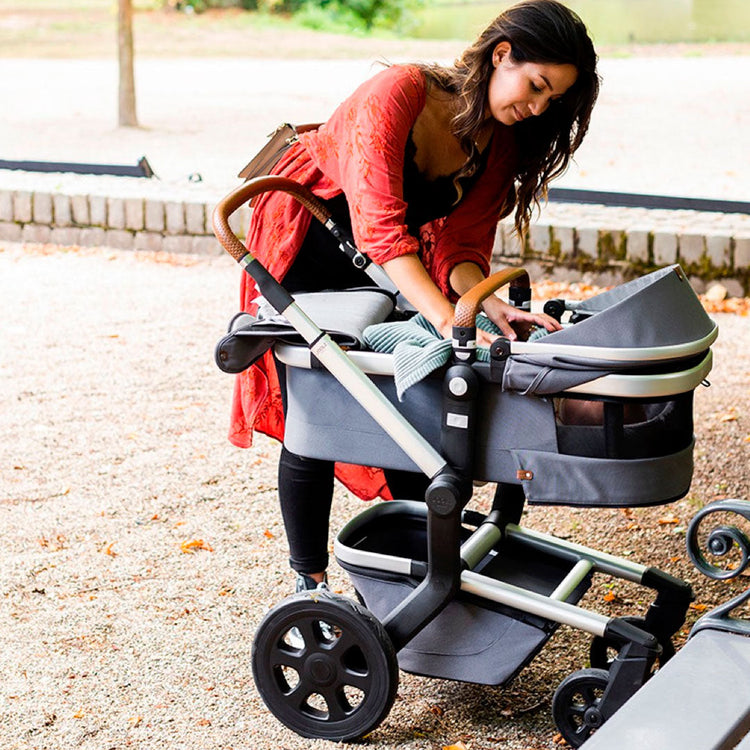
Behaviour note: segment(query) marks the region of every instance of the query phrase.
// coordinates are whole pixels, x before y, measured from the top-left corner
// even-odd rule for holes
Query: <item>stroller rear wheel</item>
[[[599,708],[602,697],[609,681],[609,674],[606,670],[589,668],[574,672],[562,681],[555,692],[552,702],[552,714],[558,729],[565,740],[573,747],[580,747],[589,736],[605,722]]]
[[[378,726],[388,713],[394,701],[398,685],[398,666],[394,648],[381,623],[360,604],[329,592],[309,591],[289,597],[271,610],[260,624],[253,644],[252,665],[255,682],[262,699],[277,719],[301,736],[337,741],[346,741],[362,737]]]

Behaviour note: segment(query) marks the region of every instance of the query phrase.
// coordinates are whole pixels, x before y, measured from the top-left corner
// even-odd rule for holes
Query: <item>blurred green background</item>
[[[750,41],[750,0],[566,0],[566,4],[578,13],[585,21],[597,44],[680,42]],[[426,38],[445,38],[449,36],[468,39],[472,38],[498,13],[514,3],[506,0],[436,0],[425,2],[421,8],[413,11],[416,21],[413,32],[415,36]]]
[[[262,36],[281,31],[291,35],[309,31],[359,35],[359,39],[372,38],[410,40],[460,40],[462,44],[471,40],[501,11],[516,0],[132,0],[135,8],[134,25],[138,51],[153,56],[273,55],[283,52],[285,56],[341,56],[349,53],[346,49],[331,53],[329,41],[315,43],[311,40],[286,44],[280,51],[278,41],[265,43]],[[565,0],[567,4],[582,16],[599,48],[664,43],[750,43],[750,0]],[[0,57],[90,57],[110,54],[119,0],[0,0]]]

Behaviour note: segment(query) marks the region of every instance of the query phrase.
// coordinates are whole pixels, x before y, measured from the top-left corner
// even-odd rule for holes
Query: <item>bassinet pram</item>
[[[431,481],[424,504],[404,501],[374,505],[347,525],[336,539],[335,552],[368,609],[332,594],[296,595],[274,608],[262,622],[254,643],[253,664],[257,687],[273,714],[303,736],[341,740],[366,735],[386,716],[395,695],[398,664],[404,669],[435,676],[502,685],[531,660],[561,622],[593,634],[592,668],[574,674],[562,683],[553,700],[553,714],[564,737],[577,747],[644,682],[655,660],[671,656],[671,636],[681,626],[692,595],[688,585],[659,571],[519,527],[519,487],[529,502],[621,506],[670,502],[687,492],[692,474],[692,392],[709,373],[716,326],[704,313],[679,267],[670,267],[603,294],[577,307],[575,324],[531,344],[497,340],[488,363],[476,363],[473,358],[474,322],[481,301],[503,284],[529,285],[524,271],[515,268],[496,275],[460,300],[457,306],[453,362],[407,391],[402,403],[396,397],[389,355],[354,350],[344,353],[245,250],[228,228],[228,215],[256,193],[269,189],[287,189],[326,223],[325,211],[303,188],[275,178],[261,178],[246,184],[219,204],[213,217],[217,237],[256,280],[263,295],[308,343],[304,346],[276,343],[275,355],[287,365],[288,400],[285,442],[291,451],[306,456],[425,472]],[[622,577],[656,590],[658,596],[643,618],[634,621],[607,618],[576,606],[596,571]],[[555,415],[562,399],[601,400],[603,420],[597,425],[562,425]],[[466,509],[474,480],[497,482],[501,489],[487,517]],[[638,405],[638,421],[628,418],[626,405]],[[619,652],[611,663],[606,656],[609,645]]]

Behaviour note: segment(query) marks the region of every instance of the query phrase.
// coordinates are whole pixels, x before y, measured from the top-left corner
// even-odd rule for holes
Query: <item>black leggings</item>
[[[282,446],[279,464],[278,481],[280,505],[290,552],[290,565],[296,571],[309,574],[324,571],[328,565],[328,530],[333,491],[334,465],[332,461],[307,458],[292,453]],[[303,244],[291,268],[284,278],[283,285],[290,292],[370,286],[374,284],[365,273],[355,268],[340,250],[336,242],[325,228],[313,219]],[[423,474],[390,470],[385,470],[386,480],[393,497],[423,500],[428,481]],[[277,361],[276,366],[286,415],[286,378],[285,367]]]

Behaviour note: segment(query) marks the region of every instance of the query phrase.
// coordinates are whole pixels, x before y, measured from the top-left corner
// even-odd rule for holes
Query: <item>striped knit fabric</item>
[[[422,315],[418,314],[409,320],[371,325],[364,330],[363,337],[365,343],[372,351],[393,354],[394,379],[399,400],[402,400],[406,390],[448,362],[451,356],[452,346],[450,341],[442,338],[438,332]],[[478,328],[498,336],[501,331],[485,315],[479,314],[476,323]],[[481,361],[489,361],[489,350],[484,347],[477,347],[477,359]]]

